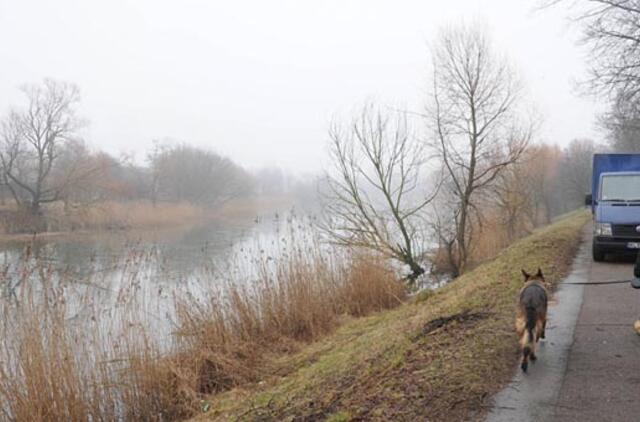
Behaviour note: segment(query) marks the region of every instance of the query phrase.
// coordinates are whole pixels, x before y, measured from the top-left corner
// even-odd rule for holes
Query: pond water
[[[298,216],[293,212],[268,214],[254,219],[208,221],[194,226],[157,230],[103,232],[71,234],[57,237],[44,236],[18,241],[0,243],[0,314],[11,315],[6,309],[20,304],[20,294],[26,285],[38,291],[35,296],[44,300],[64,300],[66,320],[78,325],[81,332],[97,320],[102,331],[112,334],[119,331],[124,317],[157,334],[160,342],[168,345],[177,326],[176,300],[188,298],[190,304],[213,295],[223,298],[230,283],[252,286],[258,272],[269,266],[273,267],[277,261],[295,248],[315,249],[319,247],[331,249],[331,256],[341,253],[319,241],[314,216]],[[398,275],[403,275],[407,269],[395,262]],[[442,282],[430,280],[430,288],[438,287]],[[53,286],[54,295],[40,294]]]
[[[291,219],[284,219],[276,213],[250,220],[210,221],[187,227],[157,230],[104,232],[73,234],[56,237],[45,236],[0,244],[0,266],[3,270],[0,282],[0,293],[5,306],[11,302],[19,304],[21,290],[26,285],[39,290],[46,284],[55,285],[55,290],[65,301],[69,320],[83,324],[90,320],[99,320],[103,328],[111,322],[115,325],[124,311],[130,311],[132,306],[137,309],[139,323],[168,338],[176,324],[175,301],[177,296],[187,294],[197,296],[199,291],[213,292],[222,287],[232,272],[236,279],[250,279],[251,262],[277,248],[283,227],[291,224]]]
[[[222,261],[233,251],[235,246],[242,242],[260,235],[273,233],[277,227],[277,218],[269,221],[261,219],[252,221],[211,221],[195,225],[169,229],[101,232],[74,234],[57,237],[49,237],[45,236],[0,244],[0,262],[7,264],[17,261],[28,247],[31,251],[32,257],[51,264],[58,270],[69,270],[81,275],[99,271],[106,271],[108,276],[115,274],[119,268],[125,267],[132,252],[151,254],[155,256],[154,264],[162,268],[166,275],[174,281],[187,279],[204,266],[216,261]]]

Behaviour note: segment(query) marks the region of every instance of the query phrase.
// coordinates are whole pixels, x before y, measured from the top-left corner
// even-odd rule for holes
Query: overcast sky
[[[348,112],[368,99],[419,110],[424,105],[428,81],[428,44],[440,26],[468,18],[483,21],[496,45],[510,57],[519,70],[544,120],[541,139],[563,145],[578,137],[600,138],[593,121],[601,108],[594,100],[577,96],[574,84],[585,72],[584,52],[576,45],[576,28],[571,28],[562,9],[535,11],[536,0],[388,0],[277,1],[251,0],[106,0],[0,0],[0,114],[22,98],[18,86],[48,77],[75,82],[82,91],[82,115],[91,121],[85,135],[89,143],[113,153],[133,152],[141,161],[153,138],[172,138],[211,148],[247,166],[279,165],[297,171],[319,171],[326,155],[327,127],[333,116]]]

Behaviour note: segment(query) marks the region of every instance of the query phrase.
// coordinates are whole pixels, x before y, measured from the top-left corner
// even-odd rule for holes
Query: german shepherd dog
[[[523,372],[527,371],[529,360],[536,361],[536,344],[540,338],[545,338],[545,333],[548,299],[548,295],[545,286],[545,280],[540,268],[538,271],[535,275],[530,275],[524,270],[521,271],[524,276],[525,285],[520,292],[516,320],[516,330],[519,337],[522,354],[521,368]]]

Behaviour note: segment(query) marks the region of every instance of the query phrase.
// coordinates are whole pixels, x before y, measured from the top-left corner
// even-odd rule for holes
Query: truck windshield
[[[640,174],[629,174],[625,175],[603,175],[602,180],[600,199],[603,201],[640,201]]]

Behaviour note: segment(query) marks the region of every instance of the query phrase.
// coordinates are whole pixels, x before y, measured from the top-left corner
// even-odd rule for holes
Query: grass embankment
[[[556,284],[567,274],[580,241],[581,229],[589,218],[585,212],[577,212],[519,241],[499,254],[495,260],[484,264],[431,295],[424,295],[413,303],[345,323],[333,334],[293,355],[283,357],[273,365],[272,374],[259,383],[212,396],[202,406],[206,411],[198,420],[359,420],[474,420],[480,418],[489,404],[488,399],[511,377],[518,352],[513,327],[515,299],[522,284],[521,268],[533,270],[541,266],[549,283]]]

